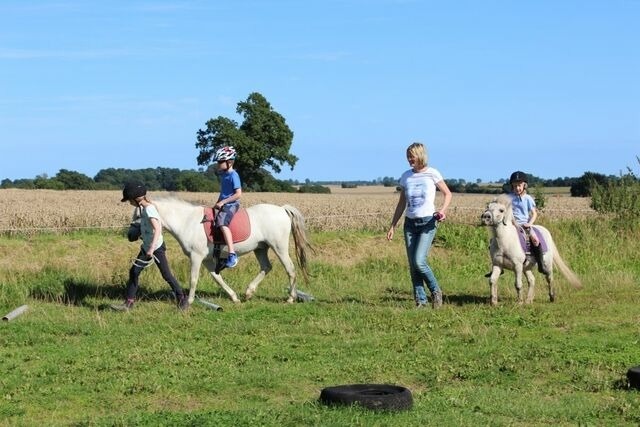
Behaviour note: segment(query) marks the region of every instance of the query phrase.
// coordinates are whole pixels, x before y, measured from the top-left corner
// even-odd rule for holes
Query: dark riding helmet
[[[123,192],[123,197],[120,202],[124,202],[136,199],[137,197],[146,196],[147,190],[144,184],[138,181],[134,181],[130,182],[127,182],[124,187]]]
[[[510,179],[510,184],[512,184],[515,182],[523,182],[528,183],[528,178],[526,174],[524,172],[520,171],[516,171],[511,174]]]

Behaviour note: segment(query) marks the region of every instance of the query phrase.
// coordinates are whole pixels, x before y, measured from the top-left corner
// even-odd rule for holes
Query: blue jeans
[[[404,233],[406,250],[409,264],[410,272],[416,304],[427,304],[427,299],[424,284],[426,284],[432,294],[436,292],[440,292],[440,288],[433,272],[427,262],[427,257],[437,230],[437,220],[431,216],[413,219],[405,217],[404,224]]]

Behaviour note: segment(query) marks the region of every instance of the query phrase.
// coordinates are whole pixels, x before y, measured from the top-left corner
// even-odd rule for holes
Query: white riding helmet
[[[220,161],[235,160],[237,155],[236,150],[231,146],[224,146],[216,151],[215,158],[216,161]]]

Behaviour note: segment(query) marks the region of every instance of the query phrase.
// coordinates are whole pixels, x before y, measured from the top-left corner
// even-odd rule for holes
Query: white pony
[[[490,249],[492,264],[492,270],[489,280],[491,291],[491,304],[496,305],[498,301],[497,290],[497,281],[504,268],[515,272],[515,284],[518,302],[522,304],[522,277],[524,272],[529,286],[526,303],[533,303],[535,291],[535,279],[532,270],[536,265],[536,259],[531,255],[525,253],[520,242],[519,232],[514,220],[510,195],[501,195],[489,204],[481,217],[482,222],[489,227],[491,232]],[[555,301],[555,293],[553,285],[553,265],[556,265],[562,274],[572,286],[579,289],[582,285],[578,277],[566,264],[560,255],[549,231],[544,226],[536,225],[547,245],[547,251],[543,256],[543,262],[549,274],[545,275],[549,288],[550,301]]]
[[[289,255],[289,235],[293,233],[297,259],[306,280],[308,279],[307,258],[306,249],[311,247],[306,235],[303,215],[294,207],[289,205],[279,206],[268,204],[257,204],[246,208],[251,227],[250,233],[247,239],[235,243],[235,250],[239,257],[253,251],[260,265],[260,271],[247,287],[245,294],[247,300],[253,296],[258,285],[272,268],[268,255],[269,248],[273,249],[289,276],[289,296],[286,302],[293,303],[297,298],[295,266]],[[191,266],[190,277],[189,304],[193,304],[201,265],[204,264],[214,279],[235,304],[240,302],[235,292],[225,283],[216,267],[223,253],[226,258],[227,250],[225,243],[220,245],[221,251],[214,256],[214,244],[209,241],[203,227],[205,208],[174,197],[152,199],[160,215],[163,227],[178,241],[184,253],[189,257]]]

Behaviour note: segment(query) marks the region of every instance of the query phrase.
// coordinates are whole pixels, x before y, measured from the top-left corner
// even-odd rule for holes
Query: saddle
[[[518,235],[521,246],[523,250],[526,254],[531,254],[531,244],[529,239],[524,228],[519,226],[518,227]],[[548,247],[545,239],[540,231],[536,226],[532,226],[530,231],[534,232],[540,243],[540,247],[543,254],[547,252]]]
[[[251,233],[251,226],[246,209],[242,208],[233,216],[229,227],[232,234],[234,243],[241,242],[247,239]],[[219,228],[214,227],[215,221],[214,211],[212,207],[205,207],[202,222],[205,234],[210,243],[219,244],[223,244],[225,243],[223,235]]]

